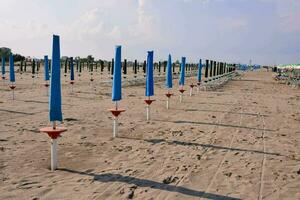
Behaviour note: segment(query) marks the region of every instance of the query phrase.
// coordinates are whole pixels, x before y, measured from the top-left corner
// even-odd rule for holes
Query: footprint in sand
[[[174,176],[169,176],[165,178],[164,178],[162,182],[165,184],[170,184],[178,180],[179,178],[176,176],[172,177]]]

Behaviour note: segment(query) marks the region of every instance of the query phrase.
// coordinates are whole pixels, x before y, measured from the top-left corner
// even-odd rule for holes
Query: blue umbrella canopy
[[[173,84],[172,83],[172,65],[171,56],[169,53],[167,65],[166,81],[165,85],[168,89],[172,88]]]
[[[50,121],[62,121],[61,97],[61,90],[60,69],[60,40],[59,36],[55,35],[53,35],[53,39],[52,58],[51,81],[50,86],[49,113],[50,117]]]
[[[12,54],[10,54],[9,58],[10,72],[10,82],[15,82],[15,78],[14,65],[14,59]]]
[[[154,88],[153,71],[153,51],[148,51],[147,61],[146,76],[146,90],[145,94],[147,97],[155,95],[154,94]]]
[[[70,60],[70,80],[73,81],[74,81],[74,70],[73,57],[71,57]]]
[[[5,75],[5,57],[2,57],[2,71],[1,69],[2,73],[3,78]]]
[[[48,57],[46,54],[44,57],[44,79],[45,81],[49,81],[49,66]]]
[[[112,93],[112,101],[118,101],[122,99],[122,93],[121,76],[121,46],[116,46],[115,49],[114,69],[113,76]]]
[[[185,71],[186,57],[182,57],[181,67],[180,76],[179,85],[182,86],[185,84]]]
[[[199,84],[201,82],[202,70],[202,61],[200,58],[198,66],[198,72],[197,77]]]

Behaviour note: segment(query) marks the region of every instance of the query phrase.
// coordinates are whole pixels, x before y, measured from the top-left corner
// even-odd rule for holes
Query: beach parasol
[[[5,84],[5,58],[3,55],[2,59],[2,63],[1,72],[2,75],[3,85]]]
[[[148,122],[150,119],[150,106],[153,101],[156,101],[152,99],[149,98],[152,96],[154,96],[154,87],[153,70],[153,51],[148,51],[147,59],[146,72],[146,87],[145,96],[148,97],[145,101],[146,105],[147,104],[146,108],[147,120]]]
[[[34,58],[32,61],[32,85],[36,84],[35,83],[35,74],[36,68],[35,70],[36,65],[35,60]]]
[[[59,36],[53,34],[52,62],[51,76],[50,87],[49,108],[49,112],[50,122],[52,122],[52,127],[47,127],[40,129],[40,131],[48,134],[48,135],[51,139],[51,170],[54,171],[57,167],[57,139],[60,135],[61,133],[66,131],[67,129],[63,127],[57,127],[56,124],[57,121],[62,121],[61,95],[61,89],[60,66],[60,43]]]
[[[165,94],[167,97],[167,109],[169,109],[169,103],[170,97],[174,94],[170,93],[170,88],[171,90],[173,86],[172,79],[172,65],[171,56],[169,53],[168,57],[167,66],[166,81],[165,85],[167,89],[167,93]]]
[[[198,85],[197,90],[199,93],[199,88],[201,84],[202,74],[202,61],[200,58],[198,66],[197,81],[198,81],[197,84]]]
[[[74,79],[75,81],[74,76],[74,68],[73,57],[71,57],[70,60],[70,79],[71,89],[71,93],[73,93],[73,86],[75,82]]]
[[[180,73],[179,86],[180,98],[180,102],[182,102],[182,99],[184,91],[185,91],[183,87],[184,87],[185,83],[185,68],[186,58],[184,57],[182,57],[181,68]]]
[[[113,70],[112,92],[112,101],[115,102],[115,108],[109,110],[113,115],[114,116],[113,123],[113,137],[116,137],[117,135],[118,119],[118,115],[119,117],[120,113],[126,111],[123,109],[119,109],[118,106],[118,100],[119,102],[122,98],[122,92],[121,73],[121,46],[116,46],[115,51],[115,56]]]
[[[48,97],[49,78],[49,64],[48,57],[46,54],[44,57],[44,77],[45,83],[44,85],[46,88],[47,93],[46,93]]]
[[[9,58],[10,74],[10,84],[9,86],[12,91],[12,97],[13,101],[15,99],[14,95],[14,91],[16,87],[15,80],[14,64],[14,59],[12,54],[10,54]]]

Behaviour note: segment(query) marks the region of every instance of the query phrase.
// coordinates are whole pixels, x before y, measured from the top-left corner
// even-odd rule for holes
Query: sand
[[[166,100],[163,82],[156,82],[155,87],[155,101],[151,106],[151,122],[145,121],[144,85],[123,88],[123,99],[119,105],[127,111],[121,114],[118,138],[112,139],[112,115],[106,110],[114,106],[111,100],[111,88],[99,82],[99,72],[91,86],[87,72],[75,83],[72,95],[68,78],[62,77],[63,87],[63,106],[64,126],[69,129],[58,140],[59,169],[54,172],[50,172],[50,140],[46,134],[38,132],[40,128],[49,125],[48,114],[48,99],[41,74],[33,86],[30,74],[17,75],[16,101],[11,101],[11,92],[7,86],[0,85],[0,155],[0,199],[171,199],[271,199],[300,199],[300,91],[277,83],[272,78],[272,73],[261,70],[242,74],[223,86],[213,91],[201,91],[190,97],[186,91],[180,104],[176,79],[170,105],[170,110],[166,110]],[[195,77],[186,79],[188,83],[195,83]]]

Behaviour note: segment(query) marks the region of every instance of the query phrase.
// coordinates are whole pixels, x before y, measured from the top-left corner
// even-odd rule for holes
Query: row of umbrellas
[[[56,122],[60,122],[63,120],[62,111],[61,85],[60,54],[60,39],[58,35],[53,35],[52,52],[52,59],[51,80],[49,76],[48,56],[44,56],[45,68],[45,74],[44,78],[46,82],[50,80],[49,113],[49,118],[52,123],[52,127],[48,127],[41,129],[41,131],[47,133],[51,139],[51,166],[52,170],[55,170],[57,166],[57,155],[56,151],[57,139],[60,134],[66,130],[65,128],[56,126]],[[112,100],[115,104],[115,108],[111,109],[110,110],[114,117],[113,126],[114,136],[117,136],[117,120],[120,113],[126,110],[118,108],[118,103],[122,98],[122,77],[121,46],[116,46],[115,49],[114,68],[112,88]],[[150,106],[153,100],[149,98],[154,95],[153,59],[154,53],[153,51],[148,51],[147,54],[146,81],[146,88],[145,95],[148,99],[144,100],[147,104],[147,119]],[[172,95],[168,91],[173,87],[172,66],[172,60],[171,55],[168,55],[166,74],[166,80],[165,85],[168,90],[167,96],[168,98]],[[181,62],[181,69],[179,83],[181,90],[185,84],[185,73],[186,57],[182,57]],[[10,70],[10,78],[11,86],[15,86],[14,63],[12,54],[9,58]],[[202,62],[199,59],[197,79],[199,84],[201,81]],[[72,59],[71,57],[70,75],[70,79],[74,81],[74,68]],[[5,66],[5,61],[2,59],[2,66]],[[2,67],[2,74],[5,70]]]
[[[49,93],[54,94],[51,92],[60,89],[60,54],[59,50],[54,49],[59,47],[59,38],[58,41],[58,45],[55,39],[57,36],[53,36],[52,68],[51,73],[51,88]],[[122,68],[121,60],[121,46],[117,46],[114,65],[113,83],[112,92],[112,100],[117,101],[121,100],[121,66]],[[155,95],[154,94],[153,66],[153,61],[154,51],[148,51],[146,73],[146,95],[147,97]],[[166,75],[166,81],[165,85],[167,89],[171,89],[173,86],[172,79],[172,62],[171,55],[168,56]],[[15,88],[16,79],[15,81],[14,63],[13,56],[12,53],[9,57],[10,75],[10,82]],[[180,87],[183,87],[185,84],[185,72],[186,58],[182,57],[180,76],[179,83]],[[44,79],[47,83],[50,79],[48,64],[49,61],[48,56],[44,56]],[[73,59],[71,56],[70,75],[70,80],[74,82],[74,68]],[[198,69],[198,82],[201,82],[202,63],[200,58]],[[5,70],[5,61],[6,60],[2,59],[2,77],[4,80]],[[58,101],[54,102],[61,102],[57,96]],[[55,94],[60,94],[60,92],[55,92]],[[50,103],[52,98],[50,96]],[[59,84],[59,86],[55,85]]]
[[[47,59],[47,62],[44,56],[44,59],[42,59],[38,61],[35,61],[38,59],[34,59],[31,61],[31,65],[23,64],[24,63],[28,63],[23,61],[22,60],[20,64],[16,63],[14,67],[19,66],[18,72],[22,75],[24,71],[25,72],[29,65],[31,68],[32,78],[34,78],[35,74],[38,74],[40,70],[41,63],[43,63],[44,67],[48,65],[48,71],[50,70],[52,61]],[[69,57],[62,59],[61,57],[61,68],[63,68],[63,62],[64,64],[64,70],[65,76],[71,69],[71,64],[76,66],[76,72],[78,72],[78,76],[80,76],[82,71],[85,67],[84,62],[80,62],[79,60],[73,59],[73,57]],[[125,75],[127,75],[127,70],[129,63],[133,64],[132,65],[132,68],[135,75],[139,72],[139,68],[141,67],[136,60],[134,62],[128,62],[126,58],[122,63],[123,73]],[[104,61],[100,62],[100,71],[102,75],[106,66],[108,72],[112,75],[113,75],[114,67],[114,57],[111,62],[107,61],[104,65]],[[154,69],[158,70],[158,74],[160,75],[161,71],[161,67],[163,67],[163,71],[165,74],[167,63],[167,61],[159,61],[158,63],[154,63]],[[86,66],[87,68],[92,75],[95,67],[97,73],[97,61],[95,66],[94,67],[94,63],[88,63],[87,61]],[[186,66],[186,71],[192,71],[196,69],[197,69],[197,65],[193,63],[188,63]],[[2,63],[2,75],[6,74],[5,73],[5,57],[3,56],[1,60],[3,60]],[[145,75],[146,72],[146,60],[145,60],[142,65],[142,70]],[[173,69],[173,73],[176,74],[175,69],[177,65],[177,63],[173,63],[172,65]]]

